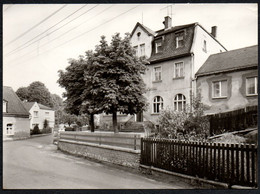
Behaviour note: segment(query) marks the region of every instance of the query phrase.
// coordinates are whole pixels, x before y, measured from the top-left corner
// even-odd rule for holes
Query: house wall
[[[246,96],[246,77],[257,76],[258,72],[256,68],[255,70],[249,70],[239,71],[228,73],[223,73],[215,75],[205,76],[197,78],[197,90],[201,93],[202,97],[202,102],[207,106],[207,110],[204,112],[208,114],[213,113],[225,112],[238,109],[243,108],[247,106],[258,105],[258,95],[252,96]],[[212,99],[212,81],[222,80],[220,79],[224,79],[228,80],[228,93],[227,98],[217,99]]]
[[[193,46],[192,44],[191,52],[194,53],[194,61],[193,74],[192,74],[194,79],[195,74],[198,70],[204,63],[209,56],[216,53],[225,52],[225,48],[224,48],[205,31],[200,26],[196,25],[194,35]],[[203,50],[204,40],[206,40],[206,51],[208,52],[204,52]]]
[[[3,116],[3,137],[4,139],[8,137],[10,137],[16,139],[22,138],[26,138],[30,136],[30,123],[29,118],[11,117],[7,116]],[[6,132],[6,127],[9,123],[13,125],[13,135],[7,135]]]
[[[163,99],[163,105],[164,109],[169,108],[174,110],[174,99],[177,94],[183,94],[186,98],[186,104],[190,104],[191,77],[191,70],[190,72],[191,64],[191,57],[185,57],[181,58],[148,65],[148,69],[143,77],[145,83],[148,89],[145,95],[147,99],[149,104],[148,109],[144,114],[145,120],[149,120],[156,123],[158,118],[159,114],[153,114],[153,101],[155,96],[161,96]],[[174,78],[174,62],[184,62],[184,78],[177,78],[179,79]],[[154,72],[154,68],[161,65],[162,71],[162,81],[158,82],[153,81]]]
[[[38,123],[39,129],[43,129],[43,124],[45,119],[47,119],[49,121],[49,125],[52,129],[54,127],[55,123],[55,117],[54,112],[56,112],[52,110],[48,110],[40,109],[40,108],[36,102],[32,107],[29,112],[30,112],[31,116],[30,124],[30,128],[33,129],[33,125]],[[34,111],[38,111],[38,116],[36,116],[34,115]],[[46,114],[46,112],[49,112],[49,115]]]
[[[151,55],[152,49],[152,45],[151,45],[153,37],[148,35],[140,26],[138,26],[133,34],[131,38],[131,43],[133,47],[136,46],[138,46],[138,51],[137,56],[140,56],[140,46],[141,44],[145,44],[145,54],[147,58],[148,56],[148,59]],[[141,34],[138,39],[137,33],[140,32]]]

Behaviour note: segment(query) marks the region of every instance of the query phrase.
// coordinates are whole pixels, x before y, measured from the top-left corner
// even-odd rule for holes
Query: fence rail
[[[141,139],[140,135],[136,134],[124,134],[104,133],[97,133],[77,132],[61,132],[60,135],[60,140],[70,140],[80,142],[91,143],[99,145],[107,145],[120,147],[132,149],[136,150],[140,150],[140,139]]]
[[[185,142],[172,140],[143,138],[141,140],[141,158],[140,163],[144,165],[151,166],[171,171],[198,177],[227,183],[230,185],[257,186],[257,145],[241,144],[230,144],[190,142]]]
[[[245,108],[233,111],[222,113],[211,115],[209,115],[210,127],[210,135],[216,135],[222,133],[223,131],[227,131],[229,132],[241,130],[245,129],[249,127],[253,127],[257,126],[257,114],[258,106],[251,106]]]

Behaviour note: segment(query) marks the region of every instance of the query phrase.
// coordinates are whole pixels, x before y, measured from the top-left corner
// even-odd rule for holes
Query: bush
[[[53,130],[49,127],[45,128],[43,128],[42,133],[51,133],[52,131]]]
[[[32,131],[31,130],[31,135],[40,134],[41,134],[41,130],[40,132],[38,125],[35,125]]]
[[[65,127],[65,131],[74,131],[74,128],[72,127]]]
[[[43,123],[43,128],[45,129],[49,127],[49,122],[46,118]]]

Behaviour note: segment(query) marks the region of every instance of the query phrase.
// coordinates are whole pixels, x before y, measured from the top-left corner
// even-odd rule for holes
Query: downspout
[[[194,96],[192,95],[195,95],[194,86],[194,53],[191,53],[191,74],[190,89],[190,99],[191,111],[191,113],[193,109],[192,106],[193,98]]]

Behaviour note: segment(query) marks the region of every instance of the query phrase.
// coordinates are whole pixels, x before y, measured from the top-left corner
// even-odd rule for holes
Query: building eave
[[[178,55],[165,58],[153,60],[149,60],[149,59],[147,60],[151,63],[149,64],[152,64],[165,61],[176,59],[184,57],[190,56],[193,54],[191,53],[186,53],[184,54]]]

